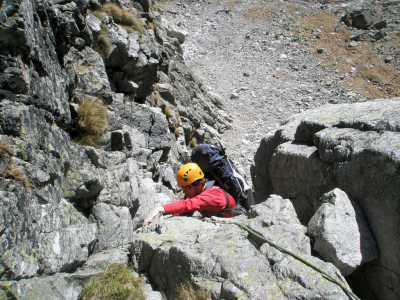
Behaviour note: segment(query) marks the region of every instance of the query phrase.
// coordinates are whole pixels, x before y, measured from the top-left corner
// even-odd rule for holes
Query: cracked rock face
[[[360,284],[364,275],[368,288],[360,296],[369,300],[369,293],[379,294],[380,299],[398,299],[400,281],[398,263],[400,256],[400,236],[397,227],[399,220],[398,212],[400,208],[398,199],[400,183],[399,165],[400,161],[400,100],[396,98],[391,100],[378,100],[371,102],[352,104],[329,105],[290,117],[280,128],[264,137],[255,156],[255,163],[252,168],[252,177],[258,200],[262,201],[267,194],[274,193],[290,198],[302,223],[306,225],[314,214],[322,205],[321,195],[339,187],[351,199],[357,201],[365,215],[377,245],[380,258],[364,265],[352,278]],[[386,283],[382,284],[380,278],[386,278]]]
[[[278,251],[261,239],[233,224],[214,224],[194,218],[180,217],[172,217],[154,223],[134,233],[134,240],[131,249],[135,264],[141,272],[147,272],[158,289],[173,297],[173,291],[184,280],[189,280],[195,284],[211,290],[213,299],[265,299],[271,296],[277,299],[291,299],[299,297],[307,299],[349,299],[340,287],[322,277],[319,273],[288,255]],[[241,217],[232,219],[259,232],[266,238],[300,255],[334,276],[339,273],[335,267],[310,255],[309,241],[305,234],[305,228],[299,223],[290,200],[274,195],[266,201],[254,207],[250,213],[250,219]]]

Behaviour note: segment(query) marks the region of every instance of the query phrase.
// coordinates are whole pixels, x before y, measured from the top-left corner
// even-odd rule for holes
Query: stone
[[[89,269],[76,272],[72,274],[66,273],[59,273],[52,276],[44,277],[37,277],[29,279],[25,279],[18,281],[10,281],[0,284],[1,285],[7,285],[7,289],[17,298],[26,300],[30,299],[34,300],[38,299],[57,299],[74,300],[78,299],[79,295],[83,288],[83,286],[90,278],[101,275],[102,270],[97,270]]]
[[[132,219],[128,207],[118,207],[112,204],[100,203],[93,206],[91,217],[93,221],[97,223],[98,231],[98,242],[94,246],[94,250],[105,250],[115,248],[128,247],[132,242]]]
[[[96,269],[101,270],[105,266],[109,264],[117,264],[128,265],[129,259],[129,253],[128,249],[124,248],[117,248],[113,249],[105,250],[94,253],[88,257],[88,259],[82,267],[82,269]]]
[[[354,12],[354,14],[352,17],[352,26],[355,27],[362,29],[363,29],[369,26],[373,23],[373,17],[370,11],[364,11],[360,12]]]
[[[381,20],[379,21],[374,23],[373,26],[377,29],[379,30],[385,27],[387,27],[387,21],[385,20]]]
[[[369,229],[369,226],[361,209],[355,201],[351,201],[345,193],[339,189],[335,189],[323,195],[322,204],[309,222],[307,232],[315,238],[314,248],[325,260],[334,264],[341,272],[344,277],[350,274],[363,263],[373,260],[379,257],[375,241]]]
[[[191,278],[191,282],[210,291],[215,298],[219,299],[234,294],[239,299],[251,299],[275,295],[277,292],[284,291],[283,299],[301,295],[306,298],[317,297],[336,297],[346,299],[344,292],[337,286],[331,282],[323,279],[320,274],[284,253],[280,253],[280,257],[273,261],[271,254],[276,250],[265,243],[257,237],[253,236],[236,225],[224,224],[214,224],[193,218],[181,217],[172,217],[152,223],[134,233],[135,238],[132,244],[131,251],[134,262],[139,271],[148,273],[150,277],[159,290],[172,297],[175,287],[180,285],[181,280]],[[293,207],[289,200],[276,196],[257,206],[250,220],[239,218],[233,220],[242,224],[248,224],[252,230],[257,230],[266,238],[285,245],[285,247],[311,260],[334,276],[334,267],[330,264],[326,264],[308,254],[310,250],[304,227],[296,220]],[[285,232],[284,227],[292,230],[284,237],[276,232]],[[276,219],[272,222],[267,217],[276,215]],[[293,241],[292,237],[297,237],[298,241]],[[279,217],[277,210],[284,216]]]
[[[379,100],[362,103],[327,105],[293,116],[287,120],[275,132],[267,134],[256,153],[252,170],[252,178],[256,193],[256,203],[271,194],[278,194],[286,198],[290,198],[302,223],[307,224],[321,205],[320,196],[338,187],[359,204],[368,222],[379,252],[379,259],[364,264],[355,279],[359,283],[361,273],[371,283],[376,293],[394,300],[392,291],[377,282],[377,277],[385,277],[390,286],[396,287],[399,280],[396,260],[400,253],[396,241],[400,238],[394,226],[398,219],[396,212],[399,204],[395,195],[399,194],[400,179],[396,171],[399,159],[400,103],[399,99]]]
[[[355,41],[353,41],[349,43],[349,47],[352,47],[353,48],[357,46],[359,44]]]

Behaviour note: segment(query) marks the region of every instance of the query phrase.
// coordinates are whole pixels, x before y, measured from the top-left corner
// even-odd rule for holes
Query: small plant
[[[7,178],[11,178],[20,183],[23,185],[24,185],[25,189],[30,190],[32,187],[32,182],[26,175],[24,171],[19,168],[14,164],[10,164],[9,166],[8,164],[8,169],[6,175]]]
[[[78,65],[77,67],[76,65],[76,70],[79,72],[86,72],[88,70],[86,65]]]
[[[174,133],[177,138],[181,136],[180,135],[181,133],[179,128],[175,128],[175,129]]]
[[[95,51],[99,53],[99,54],[105,62],[107,59],[110,47],[110,42],[109,38],[107,34],[107,26],[103,24],[101,26],[101,31],[100,31]]]
[[[78,116],[78,123],[80,130],[81,135],[80,142],[81,144],[90,145],[94,145],[98,142],[102,135],[106,131],[108,124],[108,119],[107,106],[97,100],[93,100],[86,98],[80,102],[77,110]]]
[[[85,284],[79,298],[81,300],[93,300],[97,299],[118,300],[145,300],[146,298],[141,287],[141,279],[136,277],[129,271],[127,267],[120,264],[110,264],[104,268],[103,272],[100,276],[92,278]]]
[[[152,30],[154,30],[156,26],[156,20],[152,20],[154,21],[148,23],[148,28]]]
[[[158,107],[162,104],[162,100],[160,95],[157,93],[154,94],[155,106]]]
[[[172,117],[173,115],[173,111],[175,107],[171,105],[166,105],[165,110],[165,114],[168,119]]]
[[[140,20],[130,12],[119,7],[115,4],[107,4],[102,7],[100,11],[98,11],[94,12],[95,16],[101,19],[105,16],[108,15],[112,17],[115,23],[116,23],[122,26],[134,27],[140,34],[143,34],[146,30]]]
[[[6,142],[0,140],[0,162],[1,160],[0,167],[0,176],[7,178],[13,179],[24,186],[26,190],[30,190],[33,185],[32,181],[28,178],[23,170],[22,170],[12,162],[12,158],[13,154],[9,146]]]
[[[193,137],[189,143],[190,148],[192,149],[197,146],[197,138],[195,137]]]
[[[1,285],[0,288],[0,300],[16,300],[17,298],[10,290],[9,286],[5,285]]]
[[[0,156],[1,158],[5,158],[13,155],[13,154],[8,144],[2,140],[0,140]]]
[[[185,283],[185,284],[181,286],[176,289],[176,297],[173,299],[180,300],[211,300],[211,293],[208,291],[201,288],[197,288],[193,287],[193,285],[188,282]]]

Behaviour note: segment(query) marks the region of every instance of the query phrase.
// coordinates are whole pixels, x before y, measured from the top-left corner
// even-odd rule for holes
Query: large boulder
[[[323,195],[323,203],[308,223],[308,233],[315,238],[314,249],[322,256],[324,260],[332,263],[341,271],[342,275],[346,276],[350,274],[359,266],[363,263],[373,260],[379,257],[375,241],[368,227],[368,224],[362,211],[357,202],[351,201],[345,193],[339,189],[336,189]]]
[[[306,225],[322,203],[320,199],[323,194],[337,188],[341,189],[352,199],[358,202],[366,217],[377,243],[380,259],[363,265],[358,271],[363,275],[354,275],[356,282],[361,283],[365,277],[367,287],[360,297],[370,299],[372,294],[379,295],[379,299],[397,299],[400,292],[400,268],[400,235],[397,225],[399,221],[398,213],[400,206],[398,199],[400,192],[400,178],[398,168],[400,161],[400,99],[393,99],[353,104],[328,105],[293,116],[286,121],[274,132],[269,133],[263,140],[255,156],[255,162],[252,168],[252,176],[258,202],[273,193],[291,199],[302,223]],[[382,284],[381,278],[385,278],[386,284]]]
[[[295,298],[312,299],[328,298],[333,299],[350,299],[338,285],[326,279],[318,272],[289,255],[275,249],[259,237],[243,230],[238,225],[205,222],[196,218],[178,217],[171,217],[151,224],[135,232],[131,250],[134,263],[140,272],[147,272],[157,289],[174,298],[174,290],[183,282],[188,281],[196,286],[200,286],[210,291],[213,299],[266,299],[270,297],[278,299],[291,299]],[[264,237],[303,257],[324,270],[339,280],[343,280],[334,266],[311,256],[306,230],[297,219],[292,205],[289,200],[274,196],[263,203],[255,206],[251,211],[251,220],[241,216],[232,220],[248,226],[252,230],[256,230]]]

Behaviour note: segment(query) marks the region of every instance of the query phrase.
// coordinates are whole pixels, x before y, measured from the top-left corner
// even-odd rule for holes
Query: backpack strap
[[[224,193],[226,197],[226,205],[225,210],[229,208],[230,204],[230,200],[228,195],[226,191],[222,189],[222,190]]]
[[[230,202],[228,194],[223,190],[224,194],[225,192],[226,200],[227,203],[225,209],[220,212],[219,213],[217,216],[222,216],[227,212],[231,212],[235,214],[235,215],[242,214],[247,214],[247,210],[239,204],[235,205],[237,206],[229,207]]]
[[[221,189],[224,193],[226,198],[226,204],[225,209],[219,212],[218,212],[216,216],[221,217],[223,217],[227,209],[229,208],[230,204],[230,200],[228,195],[226,191],[221,188]]]

